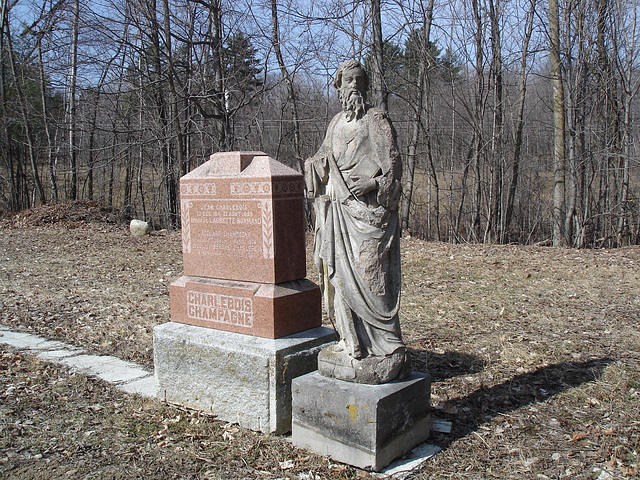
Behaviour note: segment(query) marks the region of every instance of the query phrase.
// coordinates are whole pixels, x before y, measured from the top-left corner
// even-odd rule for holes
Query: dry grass
[[[432,402],[436,415],[454,421],[452,434],[435,434],[431,440],[445,450],[426,464],[414,478],[635,478],[640,468],[640,247],[611,250],[578,250],[532,247],[437,244],[404,238],[402,328],[416,367],[433,375]],[[6,351],[0,358],[1,470],[7,478],[57,478],[313,478],[355,478],[369,475],[290,447],[284,438],[253,433],[206,417],[118,393],[106,384],[68,373],[63,369]],[[180,234],[174,232],[143,238],[130,238],[126,226],[69,219],[33,226],[28,216],[43,217],[35,211],[22,218],[19,229],[12,220],[0,227],[0,322],[21,330],[83,346],[89,350],[152,365],[152,327],[169,320],[168,284],[181,274]],[[316,278],[311,265],[308,277]]]
[[[427,352],[428,371],[434,375],[433,403],[455,414],[453,435],[438,438],[447,449],[418,478],[514,478],[611,478],[638,475],[638,452],[640,448],[640,359],[638,322],[640,315],[640,247],[606,251],[504,246],[448,245],[406,240],[404,244],[405,287],[403,325],[409,325],[408,344],[418,352]]]

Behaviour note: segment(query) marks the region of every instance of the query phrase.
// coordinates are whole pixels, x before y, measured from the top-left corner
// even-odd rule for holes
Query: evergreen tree
[[[257,58],[257,51],[252,44],[249,36],[240,31],[238,31],[228,39],[223,49],[222,54],[223,70],[224,74],[226,91],[238,102],[243,105],[243,100],[263,84],[259,76],[262,70],[259,66],[261,61]]]
[[[461,78],[461,66],[460,62],[452,51],[448,48],[443,52],[436,43],[431,41],[427,42],[426,50],[424,47],[424,36],[423,29],[419,28],[411,31],[405,43],[404,62],[407,80],[414,83],[418,74],[420,59],[422,55],[426,55],[427,74],[434,78],[438,78],[448,83]]]

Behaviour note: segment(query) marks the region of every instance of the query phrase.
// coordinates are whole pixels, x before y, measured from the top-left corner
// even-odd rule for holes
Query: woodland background
[[[640,163],[637,149],[640,27],[636,0],[456,0],[450,2],[391,0],[309,2],[305,0],[89,0],[0,0],[0,211],[19,211],[37,204],[81,200],[119,209],[129,217],[145,218],[158,228],[179,227],[178,178],[208,159],[213,152],[228,150],[261,150],[298,170],[320,145],[328,121],[339,109],[331,83],[338,63],[355,56],[369,68],[373,83],[368,96],[373,104],[388,109],[398,133],[404,164],[403,228],[415,237],[450,242],[533,243],[590,247],[616,247],[640,242]]]

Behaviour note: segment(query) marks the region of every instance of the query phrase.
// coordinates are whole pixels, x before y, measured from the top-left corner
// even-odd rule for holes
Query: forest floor
[[[435,433],[429,441],[443,449],[410,478],[420,479],[468,478],[579,479],[639,478],[640,474],[640,246],[610,250],[572,250],[567,248],[441,244],[406,238],[402,242],[403,272],[402,329],[416,369],[433,375],[432,402],[435,416],[453,422],[451,434]],[[373,478],[368,473],[292,447],[286,437],[256,433],[196,412],[122,393],[110,385],[6,348],[0,348],[0,477],[19,479],[336,479]],[[152,328],[169,320],[168,285],[182,274],[180,232],[156,232],[146,237],[132,237],[117,216],[95,206],[69,204],[35,209],[0,220],[0,323],[15,329],[76,345],[92,353],[112,355],[152,367]],[[315,281],[316,273],[309,263],[308,277]]]

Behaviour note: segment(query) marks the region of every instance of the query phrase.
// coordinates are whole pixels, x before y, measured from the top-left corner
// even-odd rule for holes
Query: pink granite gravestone
[[[323,346],[335,340],[335,332],[321,326],[321,296],[318,286],[306,279],[305,232],[303,176],[260,152],[230,152],[213,154],[210,160],[181,178],[180,182],[184,275],[170,285],[171,321],[154,328],[154,361],[157,396],[167,401],[215,413],[217,418],[259,431],[285,433],[291,429],[291,379],[317,369],[317,354]]]
[[[172,321],[274,339],[321,326],[320,290],[306,278],[304,198],[303,175],[260,152],[225,152],[212,155],[210,160],[181,178],[180,183],[184,275],[170,286]]]

